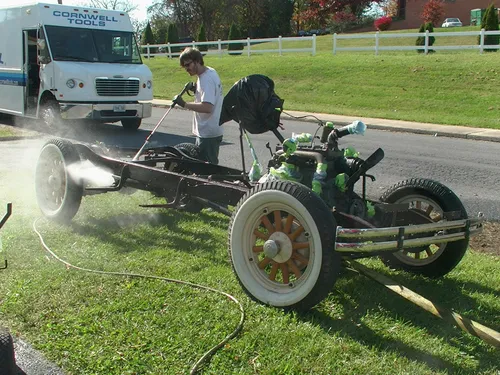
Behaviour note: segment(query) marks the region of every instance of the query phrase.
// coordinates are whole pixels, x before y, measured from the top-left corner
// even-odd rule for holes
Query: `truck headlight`
[[[152,81],[148,80],[147,83],[147,88],[150,89],[152,88]]]
[[[66,83],[67,87],[71,89],[75,87],[76,85],[76,83],[74,79],[68,79]]]

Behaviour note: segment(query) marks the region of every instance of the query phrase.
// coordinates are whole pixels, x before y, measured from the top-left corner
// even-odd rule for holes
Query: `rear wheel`
[[[188,156],[192,158],[199,159],[200,152],[200,148],[196,145],[191,143],[182,143],[175,146],[174,147],[182,152]]]
[[[36,168],[35,175],[35,186],[38,205],[45,216],[51,219],[62,223],[66,223],[70,221],[78,211],[81,201],[83,193],[83,186],[82,181],[75,176],[71,175],[69,167],[80,160],[79,156],[74,146],[68,141],[60,139],[52,139],[45,144],[40,154]]]
[[[139,129],[140,125],[141,125],[142,119],[138,118],[133,118],[129,119],[125,119],[121,120],[121,123],[123,127],[126,131],[135,131]]]
[[[467,218],[466,210],[460,200],[450,189],[436,181],[424,179],[411,179],[400,182],[389,188],[381,197],[380,201],[391,203],[408,203],[412,209],[416,210],[424,220],[419,224],[437,222],[444,220],[443,214],[446,212],[459,211],[458,220]],[[391,268],[404,270],[429,277],[440,277],[448,273],[460,262],[468,247],[468,240],[463,240],[420,247],[404,249],[398,252],[382,255],[381,260]],[[417,223],[404,223],[408,225]]]
[[[14,346],[12,337],[9,333],[5,328],[0,328],[0,373],[7,375],[14,375],[18,372],[15,372],[16,368],[15,363],[15,357]]]
[[[340,255],[334,251],[335,231],[336,224],[333,215],[323,201],[307,187],[288,181],[274,181],[255,186],[239,202],[232,216],[229,227],[229,253],[233,269],[242,287],[251,298],[261,303],[278,307],[300,310],[308,310],[325,298],[333,286],[340,270]]]

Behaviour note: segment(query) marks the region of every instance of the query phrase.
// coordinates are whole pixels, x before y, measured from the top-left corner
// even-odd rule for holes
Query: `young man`
[[[193,133],[196,137],[196,144],[200,149],[200,158],[214,164],[218,164],[219,149],[223,136],[223,128],[219,126],[219,122],[222,106],[223,98],[222,85],[219,77],[216,71],[212,68],[204,65],[203,57],[199,50],[194,48],[187,48],[180,54],[180,65],[192,76],[197,76],[195,98],[195,102],[185,102],[178,94],[174,97],[173,102],[187,109],[194,111],[192,129]]]

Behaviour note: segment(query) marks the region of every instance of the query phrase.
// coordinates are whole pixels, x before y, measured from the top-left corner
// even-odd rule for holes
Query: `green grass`
[[[130,196],[112,193],[85,198],[78,214],[70,226],[61,226],[42,220],[37,224],[48,246],[60,256],[77,266],[106,271],[140,273],[180,279],[220,289],[232,294],[245,305],[246,321],[242,332],[215,355],[202,374],[395,374],[477,374],[492,375],[498,370],[498,351],[480,340],[431,315],[365,278],[345,270],[328,298],[307,314],[301,315],[263,306],[251,301],[238,284],[229,264],[226,247],[228,218],[205,210],[199,216],[175,211],[138,208],[139,204],[156,202],[148,193],[138,192]],[[7,195],[14,201],[14,213],[1,232],[10,267],[2,271],[0,321],[43,352],[46,357],[63,367],[67,374],[117,374],[187,374],[195,361],[234,329],[240,319],[238,307],[227,299],[216,294],[155,280],[100,275],[69,269],[45,253],[31,227],[38,211],[32,197],[15,197],[12,192]],[[498,288],[500,277],[498,258],[469,251],[461,264],[444,279],[430,280],[403,273],[392,273],[391,277],[435,302],[495,329],[500,330]],[[383,273],[388,272],[377,259],[363,262]]]
[[[290,53],[280,56],[273,54],[263,54],[219,57],[211,55],[205,56],[206,64],[217,69],[222,80],[225,93],[239,79],[250,74],[265,74],[275,81],[276,91],[285,101],[285,110],[296,110],[345,115],[356,117],[370,117],[475,127],[500,129],[500,106],[497,96],[499,78],[498,53],[486,53],[482,55],[477,51],[439,51],[428,56],[414,52],[382,52],[376,57],[373,52],[340,52],[336,55],[332,54],[332,35],[318,37],[318,55],[313,57],[308,54]],[[179,65],[177,59],[157,57],[146,62],[154,73],[154,95],[159,98],[170,99],[181,90],[185,83],[191,79]],[[449,43],[475,44],[474,40],[462,42],[459,37],[437,38],[436,45],[445,40]],[[414,44],[415,40],[407,41],[403,39],[391,39],[391,43]],[[357,42],[367,45],[374,42],[364,39]],[[301,42],[295,42],[285,48],[297,47]],[[258,46],[261,48],[274,48],[266,43]],[[436,29],[437,32],[449,30]]]
[[[0,125],[0,138],[7,137],[12,137],[17,135],[16,133],[9,128],[1,127]]]

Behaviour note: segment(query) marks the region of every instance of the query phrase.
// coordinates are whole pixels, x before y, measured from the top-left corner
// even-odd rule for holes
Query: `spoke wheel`
[[[406,225],[415,224],[422,224],[443,221],[445,212],[460,211],[460,220],[467,217],[466,211],[459,199],[450,189],[435,181],[424,179],[411,179],[399,183],[391,187],[382,196],[380,201],[391,203],[408,203],[410,208],[420,213],[421,222],[406,223]],[[453,242],[433,244],[415,248],[410,248],[381,256],[382,261],[391,268],[404,270],[430,277],[440,277],[451,271],[462,259],[468,246],[468,239]]]
[[[229,251],[233,267],[240,283],[250,297],[262,303],[274,306],[304,310],[309,309],[326,297],[334,284],[340,268],[340,257],[333,251],[335,227],[333,216],[324,202],[307,187],[286,181],[276,181],[256,186],[242,198],[235,210],[230,224],[229,243]]]
[[[45,216],[49,218],[62,223],[66,223],[72,219],[78,210],[80,205],[83,192],[82,183],[70,175],[68,167],[71,165],[80,161],[78,154],[73,146],[70,142],[59,139],[54,139],[47,142],[42,149],[38,161],[35,174],[35,184],[37,201],[40,209]]]

